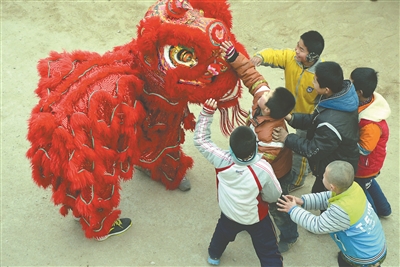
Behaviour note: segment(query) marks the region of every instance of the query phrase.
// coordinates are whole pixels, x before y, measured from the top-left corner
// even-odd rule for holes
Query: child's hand
[[[289,195],[284,195],[280,198],[279,198],[277,202],[278,210],[279,211],[288,213],[293,207],[297,205],[296,197]],[[302,201],[301,198],[300,200]]]
[[[223,41],[221,45],[221,48],[223,52],[227,53],[228,50],[233,49],[234,49],[234,47],[231,41]]]
[[[272,135],[272,140],[275,142],[279,142],[284,143],[288,135],[288,132],[282,127],[276,127],[278,128],[274,128]]]
[[[291,201],[295,201],[297,205],[301,205],[300,206],[304,204],[304,203],[303,199],[292,195],[285,195],[285,197],[286,197]]]
[[[204,104],[203,109],[210,111],[213,113],[214,113],[214,112],[217,108],[217,101],[215,99],[209,98],[211,99],[207,99]]]
[[[260,66],[263,61],[263,60],[262,58],[258,56],[255,56],[250,59],[250,60],[256,67],[259,66]]]
[[[233,55],[237,53],[235,48],[232,42],[230,41],[223,41],[221,44],[221,49],[225,54],[225,59],[229,60]]]

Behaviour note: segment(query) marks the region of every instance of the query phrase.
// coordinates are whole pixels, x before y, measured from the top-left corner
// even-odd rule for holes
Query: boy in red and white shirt
[[[363,188],[368,199],[378,216],[385,217],[391,215],[391,207],[375,178],[379,175],[386,156],[386,147],[389,136],[389,128],[386,119],[390,116],[391,112],[390,106],[384,98],[379,93],[375,92],[377,84],[377,72],[371,68],[356,68],[351,74],[352,81],[359,99],[359,106],[358,110],[359,116],[359,126],[360,136],[358,144],[360,155],[357,172],[355,175],[355,181]]]
[[[199,116],[194,133],[194,145],[215,168],[217,179],[218,201],[221,211],[221,215],[210,243],[208,250],[209,254],[208,263],[212,265],[219,265],[221,256],[230,242],[234,241],[237,234],[244,230],[250,234],[258,257],[262,266],[283,266],[281,254],[278,250],[277,241],[274,226],[268,212],[268,203],[277,201],[282,192],[278,181],[270,164],[257,153],[258,147],[255,133],[247,126],[238,126],[232,133],[229,140],[231,149],[225,151],[212,143],[210,127],[213,119],[213,115],[217,107],[217,102],[213,99],[207,99]]]

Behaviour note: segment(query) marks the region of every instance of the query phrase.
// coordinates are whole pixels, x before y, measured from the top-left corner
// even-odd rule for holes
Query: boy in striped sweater
[[[323,178],[324,185],[329,191],[304,195],[300,198],[288,195],[278,200],[278,210],[289,213],[292,220],[309,231],[316,234],[324,234],[329,233],[339,248],[338,263],[339,267],[348,266],[377,267],[383,262],[386,256],[386,244],[385,237],[382,226],[378,217],[371,205],[367,200],[362,188],[354,180],[354,170],[351,164],[347,162],[338,160],[330,163],[326,168]],[[319,210],[326,210],[321,215],[317,216],[305,210]]]

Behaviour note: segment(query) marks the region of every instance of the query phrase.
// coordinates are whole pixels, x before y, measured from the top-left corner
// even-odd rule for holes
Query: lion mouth
[[[234,87],[224,94],[224,96],[219,99],[218,98],[218,102],[229,102],[233,100],[238,99],[240,95],[240,81],[238,81],[236,85]],[[212,83],[215,76],[211,77],[207,80],[189,80],[179,79],[178,83],[180,84],[184,84],[201,87],[206,85]]]
[[[179,79],[178,82],[180,84],[184,84],[196,86],[203,86],[206,84],[200,81],[189,80]]]
[[[205,86],[210,84],[213,83],[216,78],[216,76],[213,76],[208,72],[203,75],[203,76],[196,80],[190,80],[180,79],[179,78],[178,83],[183,84],[185,84],[197,86]]]

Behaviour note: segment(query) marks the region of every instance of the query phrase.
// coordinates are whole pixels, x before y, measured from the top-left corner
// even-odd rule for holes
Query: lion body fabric
[[[194,116],[188,108],[188,104],[200,104],[210,97],[216,99],[222,115],[221,126],[223,133],[228,134],[236,124],[244,124],[242,119],[246,114],[239,108],[238,101],[241,95],[241,85],[237,76],[221,54],[219,47],[222,41],[231,40],[240,52],[248,54],[231,32],[231,14],[225,1],[204,2],[160,0],[150,7],[144,18],[138,25],[137,38],[102,55],[93,52],[79,51],[58,53],[53,51],[48,57],[39,61],[38,68],[40,78],[36,92],[40,100],[32,110],[27,137],[31,144],[26,156],[31,160],[33,179],[37,185],[44,188],[51,187],[53,204],[61,205],[60,213],[65,216],[71,210],[80,221],[87,238],[104,237],[120,214],[118,207],[120,200],[120,181],[132,179],[135,166],[148,170],[152,179],[160,181],[170,190],[176,189],[187,172],[193,165],[193,159],[184,153],[181,146],[185,140],[185,130],[193,130],[195,125]],[[227,109],[232,109],[231,117]]]

